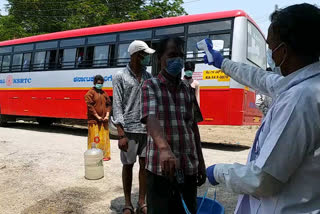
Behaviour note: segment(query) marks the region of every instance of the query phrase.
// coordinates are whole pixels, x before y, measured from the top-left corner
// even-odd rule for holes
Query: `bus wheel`
[[[38,118],[37,121],[38,122],[40,126],[45,127],[51,126],[53,124],[54,120],[49,118]]]
[[[7,126],[8,125],[8,121],[6,117],[5,116],[0,114],[0,126],[3,127]]]

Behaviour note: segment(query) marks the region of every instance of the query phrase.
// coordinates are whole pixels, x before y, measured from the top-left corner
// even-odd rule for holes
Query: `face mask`
[[[190,77],[192,77],[193,73],[193,71],[188,70],[186,71],[185,72],[185,76]]]
[[[103,86],[103,84],[96,84],[95,87],[96,89],[101,90]]]
[[[277,74],[282,75],[281,69],[281,65],[285,62],[286,58],[286,55],[285,57],[282,61],[278,67],[275,62],[276,61],[274,61],[272,56],[274,52],[278,50],[284,43],[282,43],[278,45],[274,50],[273,52],[270,48],[268,48],[267,53],[267,61],[269,65],[273,72]]]
[[[141,61],[141,65],[146,66],[148,66],[150,64],[151,56],[149,55],[148,55],[144,56],[144,57]]]
[[[173,58],[167,59],[167,69],[166,69],[169,74],[173,76],[176,76],[181,73],[182,70],[184,65],[184,60],[182,58],[178,57],[177,58]]]

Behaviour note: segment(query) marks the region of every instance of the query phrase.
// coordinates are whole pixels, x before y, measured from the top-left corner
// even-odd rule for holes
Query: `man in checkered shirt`
[[[201,186],[206,180],[205,164],[203,158],[199,132],[197,123],[203,120],[195,96],[195,90],[186,82],[181,80],[181,72],[183,68],[183,41],[178,38],[172,38],[163,41],[158,52],[158,57],[160,64],[161,71],[157,77],[147,80],[142,87],[142,123],[147,124],[149,139],[147,146],[146,166],[147,172],[147,195],[148,213],[156,214],[177,213],[184,213],[184,209],[181,202],[180,194],[181,192],[188,208],[191,213],[196,213],[197,204],[196,200],[197,194],[197,186]],[[184,185],[179,185],[176,180],[176,173],[178,170],[183,172],[184,176]]]

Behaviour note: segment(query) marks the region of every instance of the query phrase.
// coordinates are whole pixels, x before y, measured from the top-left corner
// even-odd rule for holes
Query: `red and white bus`
[[[244,85],[239,84],[225,75],[219,70],[204,64],[202,58],[203,54],[196,51],[196,42],[209,36],[218,45],[225,56],[235,61],[244,62],[266,69],[266,47],[265,38],[253,20],[244,12],[239,10],[166,18],[109,25],[59,32],[0,42],[0,114],[2,123],[19,118],[29,119],[36,118],[41,122],[50,123],[57,119],[86,119],[86,105],[84,99],[84,95],[93,84],[93,76],[100,73],[105,79],[105,89],[112,97],[112,76],[124,67],[129,60],[128,47],[131,42],[136,39],[143,40],[156,49],[161,39],[170,36],[180,36],[186,41],[185,46],[186,61],[196,61],[196,70],[193,77],[200,82],[201,109],[204,117],[203,124],[214,125],[248,125],[260,123],[261,114],[255,106],[255,92]],[[147,70],[153,73],[157,73],[155,56]]]

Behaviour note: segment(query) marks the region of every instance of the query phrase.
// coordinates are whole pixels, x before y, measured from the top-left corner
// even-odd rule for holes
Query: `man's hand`
[[[108,122],[109,120],[109,116],[106,116],[103,120],[103,122]]]
[[[129,151],[128,150],[128,141],[129,141],[127,137],[126,137],[119,139],[118,144],[119,149],[125,152]]]
[[[103,120],[103,118],[98,115],[95,115],[95,116],[99,122],[102,122]]]
[[[206,38],[208,39],[204,40],[206,41],[208,52],[205,54],[210,54],[213,60],[213,62],[209,62],[208,60],[208,56],[206,55],[204,57],[204,62],[207,64],[212,65],[220,69],[222,67],[222,63],[224,59],[223,55],[220,52],[213,49],[213,45],[211,39]]]
[[[206,169],[204,160],[200,160],[199,163],[198,167],[197,182],[197,186],[199,187],[203,185],[206,181],[207,176],[206,173]]]
[[[177,161],[175,156],[172,152],[170,148],[171,147],[166,147],[168,148],[160,149],[160,162],[162,171],[165,176],[168,176],[173,177],[175,172],[176,166],[176,161]]]

